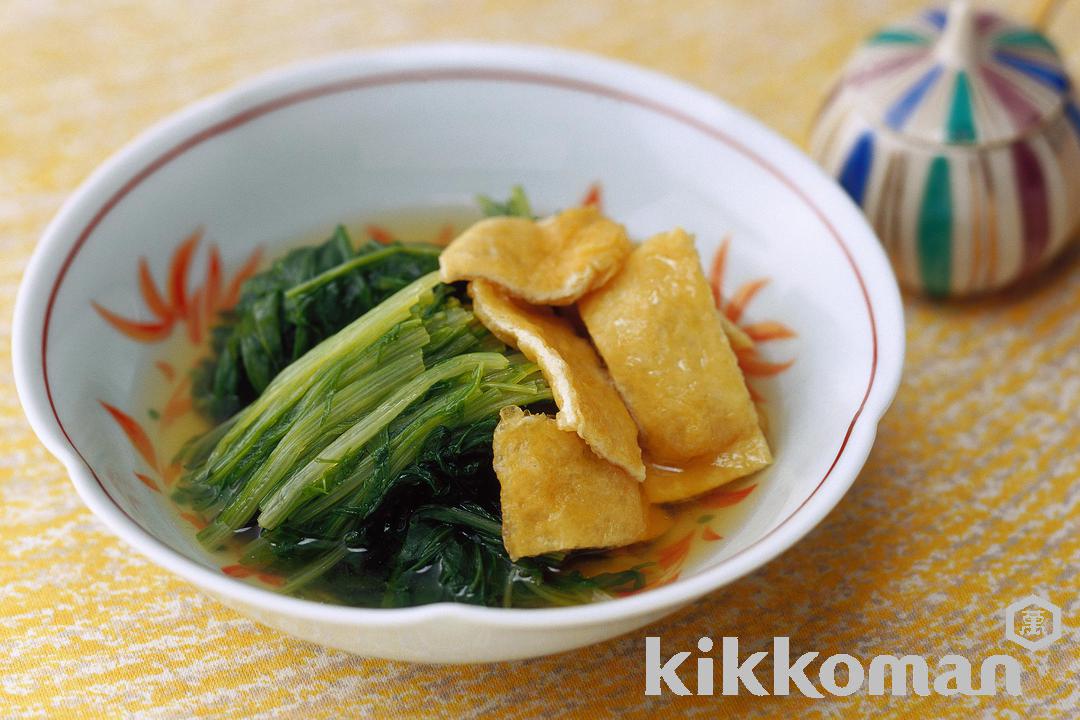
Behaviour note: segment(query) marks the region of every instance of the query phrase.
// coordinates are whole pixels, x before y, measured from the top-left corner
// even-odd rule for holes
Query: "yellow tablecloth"
[[[1080,263],[1075,252],[1027,289],[979,302],[943,305],[907,298],[909,352],[904,382],[861,479],[823,524],[779,560],[651,628],[669,647],[691,649],[699,635],[739,635],[745,650],[766,647],[778,634],[792,637],[792,651],[942,655],[955,651],[974,659],[1009,651],[1025,665],[1024,695],[991,698],[773,697],[644,697],[643,632],[561,656],[495,666],[429,667],[360,659],[290,639],[242,618],[144,560],[106,531],[79,502],[61,467],[33,437],[15,397],[9,353],[0,356],[0,717],[347,717],[372,716],[643,717],[688,715],[759,717],[1080,717],[1080,644],[1074,629],[1048,650],[1028,652],[1003,640],[1002,607],[1033,591],[1062,606],[1066,627],[1080,628]],[[364,2],[56,2],[6,0],[0,9],[0,327],[6,345],[16,287],[36,240],[65,197],[99,162],[142,128],[196,98],[275,65],[328,52],[417,40],[478,38],[564,45],[631,60],[683,78],[746,108],[783,133],[799,141],[831,76],[860,38],[882,22],[918,10],[919,0],[884,2],[774,0],[677,2]],[[1076,73],[1080,72],[1080,3],[1065,4],[1052,29]],[[1003,4],[1020,17],[1032,14],[1033,1]]]

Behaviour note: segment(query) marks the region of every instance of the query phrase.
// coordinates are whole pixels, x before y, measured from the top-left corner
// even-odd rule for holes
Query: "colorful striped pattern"
[[[1065,169],[1080,167],[1080,112],[1061,115],[1047,132],[1064,140],[1055,144],[1039,138],[983,150],[973,148],[966,154],[946,153],[927,157],[848,118],[824,118],[825,123],[835,123],[830,137],[819,127],[815,152],[857,204],[863,206],[894,260],[897,273],[906,285],[938,296],[961,295],[1004,286],[1043,267],[1063,246],[1071,231],[1080,223],[1080,188],[1075,183],[1060,187],[1053,178],[1074,176]],[[1013,255],[1019,256],[1017,262],[1001,261]],[[965,193],[956,192],[956,183],[962,183]],[[902,219],[908,216],[916,218],[912,223]],[[1061,201],[1052,202],[1056,192]]]
[[[1058,93],[1066,93],[1072,88],[1068,77],[1060,66],[1056,66],[1033,60],[1009,51],[999,50],[993,54],[994,60],[1007,67],[1018,71],[1053,90]]]
[[[991,12],[978,12],[968,21],[974,24],[972,37],[986,49],[974,53],[967,68],[939,60],[933,51],[949,29],[949,19],[943,11],[931,10],[909,22],[884,29],[871,36],[846,69],[843,84],[848,89],[859,88],[859,97],[851,99],[872,117],[878,117],[883,126],[921,140],[943,143],[995,142],[1010,139],[1030,129],[1060,110],[1062,99],[1071,89],[1070,80],[1053,46],[1045,36],[1029,28],[1020,27]],[[1008,119],[1001,118],[999,108],[1006,105]]]
[[[857,204],[862,204],[873,161],[874,135],[866,131],[856,142],[852,149],[839,174],[839,182]]]
[[[951,287],[953,216],[953,203],[950,182],[950,165],[946,157],[938,156],[932,160],[921,200],[917,232],[919,267],[923,287],[932,296],[946,296]]]
[[[976,141],[977,134],[973,112],[970,81],[966,72],[962,71],[956,74],[955,84],[948,121],[948,141],[953,144],[972,143]]]
[[[1052,43],[1040,32],[1029,29],[1017,29],[1001,33],[995,38],[993,44],[997,47],[1011,47],[1041,50],[1056,55],[1056,50]]]
[[[1027,142],[1018,142],[1011,146],[1012,158],[1017,188],[1020,199],[1019,205],[1022,224],[1023,254],[1022,273],[1027,274],[1037,268],[1049,242],[1050,230],[1049,190],[1046,176],[1038,158]]]
[[[872,36],[867,42],[870,44],[888,44],[892,43],[922,45],[928,44],[931,40],[928,36],[913,31],[901,29],[885,29]]]
[[[885,117],[885,124],[895,130],[902,130],[907,120],[924,99],[937,80],[941,77],[943,70],[940,65],[934,65],[904,92],[887,111]]]
[[[902,282],[934,296],[964,295],[1004,286],[1042,267],[1064,246],[1066,239],[1080,222],[1080,173],[1068,169],[1080,167],[1080,109],[1070,95],[1072,85],[1051,43],[1041,34],[984,11],[973,14],[971,36],[984,45],[970,65],[962,68],[938,59],[935,45],[949,29],[950,17],[934,9],[907,23],[879,31],[855,56],[820,114],[811,150],[869,216],[892,257]]]
[[[1041,110],[1009,78],[989,67],[985,66],[980,69],[982,77],[1000,105],[1008,114],[1012,121],[1013,126],[1018,129],[1031,127],[1042,121],[1043,116]]]

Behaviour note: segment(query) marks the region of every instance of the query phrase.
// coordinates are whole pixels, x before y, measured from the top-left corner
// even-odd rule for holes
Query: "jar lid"
[[[1013,140],[1060,112],[1072,86],[1055,47],[1043,34],[990,11],[974,10],[967,2],[954,2],[948,10],[931,9],[905,23],[887,27],[870,38],[854,55],[840,80],[853,105],[871,122],[879,124],[903,136],[935,144],[985,144]]]

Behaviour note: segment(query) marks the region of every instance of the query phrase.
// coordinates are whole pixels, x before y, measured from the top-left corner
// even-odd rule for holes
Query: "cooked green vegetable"
[[[212,355],[197,371],[192,394],[199,409],[221,423],[180,450],[185,473],[174,496],[211,520],[198,539],[211,549],[240,540],[245,565],[285,576],[284,592],[341,602],[392,607],[447,600],[509,607],[582,602],[606,596],[610,589],[639,586],[643,576],[635,570],[592,577],[563,569],[562,555],[511,561],[502,544],[498,480],[492,467],[491,441],[501,408],[511,404],[551,410],[551,390],[536,365],[506,347],[475,319],[461,288],[438,283],[436,247],[368,244],[353,253],[346,231],[340,228],[322,245],[293,251],[245,284],[240,304],[214,331]],[[480,199],[485,214],[531,216],[530,204],[518,187],[506,203]]]
[[[346,229],[340,225],[322,245],[295,249],[276,261],[270,268],[246,281],[237,307],[223,314],[222,322],[212,329],[211,354],[194,372],[192,396],[197,409],[209,419],[221,422],[255,399],[286,365],[412,281],[438,268],[439,248],[430,244],[386,244],[370,241],[354,249]],[[502,203],[483,196],[477,199],[485,216],[510,215],[532,217],[531,206],[521,187],[515,186],[509,199]]]
[[[482,212],[486,217],[503,216],[512,216],[530,218],[534,217],[530,203],[521,186],[514,186],[511,191],[511,196],[504,202],[498,202],[486,196],[478,196],[477,200]]]
[[[552,394],[537,366],[493,337],[471,312],[462,288],[438,283],[437,252],[424,246],[377,245],[353,253],[341,228],[325,245],[291,253],[245,285],[240,306],[215,332],[214,356],[199,369],[194,397],[211,417],[236,409],[212,431],[191,441],[179,454],[186,471],[174,496],[211,519],[198,538],[211,550],[237,539],[244,543],[242,563],[286,577],[284,591],[357,605],[396,606],[445,601],[512,606],[570,604],[604,597],[613,588],[639,586],[643,577],[636,571],[590,577],[561,569],[562,556],[511,561],[502,545],[498,482],[492,467],[492,437],[500,409],[510,404],[550,410]],[[532,215],[528,202],[518,187],[507,203],[482,202],[487,212]]]
[[[436,246],[366,243],[354,250],[346,230],[339,226],[330,238],[321,245],[293,250],[245,283],[239,302],[212,331],[211,356],[194,371],[192,396],[197,409],[211,420],[222,421],[255,399],[287,365],[361,315],[419,277],[438,268],[438,250]]]

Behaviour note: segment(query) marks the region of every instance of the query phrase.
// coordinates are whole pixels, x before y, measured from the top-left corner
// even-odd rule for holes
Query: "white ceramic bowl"
[[[643,626],[760,566],[793,545],[827,514],[854,481],[899,382],[903,350],[902,308],[893,274],[869,226],[841,190],[791,144],[712,96],[646,70],[582,54],[517,46],[434,45],[329,58],[274,72],[192,106],[149,130],[99,168],[72,196],[44,234],[23,280],[15,317],[14,358],[18,390],[31,424],[46,446],[65,464],[81,497],[103,522],[138,551],[242,613],[299,637],[360,654],[417,661],[475,662],[538,656],[593,643]],[[759,477],[754,501],[734,529],[684,568],[678,581],[636,595],[596,604],[559,609],[511,610],[444,604],[401,609],[355,609],[295,599],[231,578],[198,546],[161,491],[154,421],[148,418],[147,386],[166,382],[159,365],[196,321],[198,270],[149,309],[135,273],[140,255],[161,288],[180,241],[201,226],[206,238],[196,249],[193,268],[204,268],[209,242],[218,244],[227,279],[258,245],[274,248],[351,220],[404,207],[467,205],[478,192],[498,196],[521,182],[542,211],[572,205],[593,182],[602,182],[605,209],[639,238],[680,224],[695,234],[706,263],[726,235],[731,238],[724,270],[725,291],[752,295],[742,322],[782,321],[796,337],[760,345],[760,362],[795,361],[786,371],[752,381],[766,403],[776,463]],[[122,336],[91,304],[144,323]],[[755,278],[771,279],[755,293],[745,292]]]

